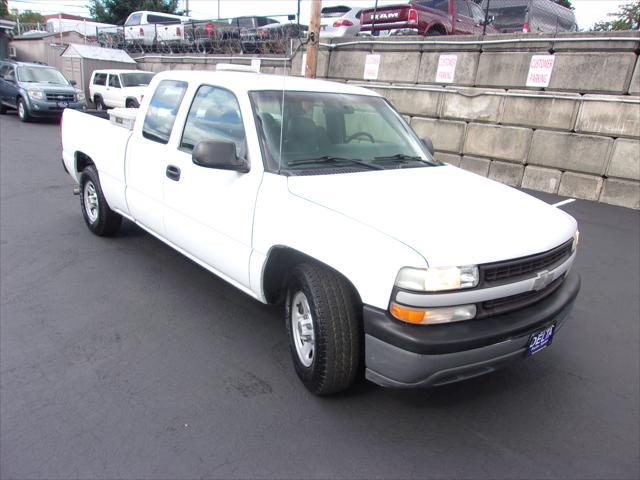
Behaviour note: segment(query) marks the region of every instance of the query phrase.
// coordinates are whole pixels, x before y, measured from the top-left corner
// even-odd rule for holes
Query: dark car
[[[80,109],[86,109],[86,101],[84,93],[76,90],[73,83],[68,81],[57,69],[46,65],[31,63],[2,61],[0,65],[0,114],[4,114],[8,108],[17,110],[19,119],[24,122],[28,121],[33,117],[60,117],[65,108]]]
[[[516,32],[575,32],[578,28],[574,12],[570,9],[562,6],[550,0],[490,0],[488,4],[490,17],[493,17],[493,25],[501,32],[509,33]],[[487,5],[487,0],[483,0],[482,5],[483,11]]]
[[[498,31],[489,25],[484,26],[485,20],[484,13],[478,4],[472,0],[411,0],[392,5],[387,5],[363,10],[361,17],[361,32],[368,32],[374,35],[385,34],[402,34],[425,35],[431,36],[440,35],[471,34],[482,34],[486,28],[486,33],[497,33]]]

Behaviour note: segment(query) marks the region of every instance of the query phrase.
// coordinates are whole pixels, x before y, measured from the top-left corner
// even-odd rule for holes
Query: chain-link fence
[[[227,54],[244,53],[283,54],[288,51],[292,40],[306,36],[307,27],[290,21],[285,23],[275,23],[271,17],[242,17],[244,18],[209,20],[194,20],[189,22],[124,26],[120,27],[96,28],[97,43],[103,47],[123,49],[131,53],[194,53]]]

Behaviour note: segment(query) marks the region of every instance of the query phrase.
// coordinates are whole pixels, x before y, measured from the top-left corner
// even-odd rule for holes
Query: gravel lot
[[[128,222],[118,238],[104,239],[93,236],[83,224],[78,197],[72,196],[72,180],[61,170],[59,128],[55,123],[20,124],[14,114],[0,116],[0,266],[1,270],[0,349],[0,477],[5,478],[426,478],[637,478],[640,474],[639,360],[640,212],[580,200],[563,207],[579,220],[582,244],[575,268],[582,276],[583,287],[572,317],[548,351],[491,375],[447,387],[417,391],[389,391],[363,381],[350,393],[331,398],[316,398],[306,391],[292,370],[281,309],[260,305]]]

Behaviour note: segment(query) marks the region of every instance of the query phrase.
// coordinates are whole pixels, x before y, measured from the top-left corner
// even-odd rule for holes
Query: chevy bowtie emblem
[[[537,291],[541,290],[550,284],[553,280],[553,273],[547,270],[543,270],[545,271],[538,272],[534,281],[533,289]]]

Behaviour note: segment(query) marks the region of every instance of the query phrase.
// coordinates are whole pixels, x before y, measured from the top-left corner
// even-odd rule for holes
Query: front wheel
[[[102,191],[97,171],[94,166],[89,166],[82,171],[80,178],[81,195],[80,196],[82,213],[85,221],[89,229],[95,234],[99,236],[110,236],[115,234],[120,227],[122,221],[122,217],[111,209],[108,205]]]
[[[291,353],[296,372],[303,383],[313,394],[325,395],[339,392],[348,389],[353,383],[360,371],[362,348],[361,305],[353,289],[344,278],[330,269],[311,263],[304,263],[295,267],[290,277],[285,305],[286,323]]]
[[[28,109],[25,102],[22,98],[20,98],[17,103],[17,109],[19,120],[23,122],[29,122],[31,119]]]

